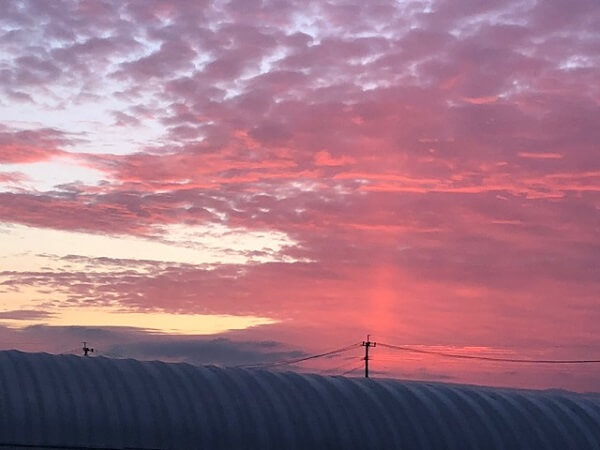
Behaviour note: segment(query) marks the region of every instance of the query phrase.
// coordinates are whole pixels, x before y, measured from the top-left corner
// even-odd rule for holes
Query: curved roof
[[[564,392],[512,390],[420,382],[336,377],[151,362],[2,351],[0,357],[0,447],[15,446],[75,448],[272,449],[558,449],[600,449],[600,398]]]

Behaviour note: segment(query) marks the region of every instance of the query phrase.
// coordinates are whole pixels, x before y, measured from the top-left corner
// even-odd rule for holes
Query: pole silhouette
[[[365,378],[369,378],[369,348],[377,346],[376,342],[371,342],[370,339],[370,335],[367,335],[367,340],[362,342],[361,346],[365,347],[365,354],[364,359],[365,363],[364,368],[365,366]]]

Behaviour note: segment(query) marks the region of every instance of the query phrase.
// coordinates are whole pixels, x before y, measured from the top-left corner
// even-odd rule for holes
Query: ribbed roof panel
[[[0,355],[0,447],[22,446],[53,448],[234,449],[404,449],[498,449],[600,449],[600,397],[564,392],[499,389],[421,382],[320,376],[149,362],[3,351]]]

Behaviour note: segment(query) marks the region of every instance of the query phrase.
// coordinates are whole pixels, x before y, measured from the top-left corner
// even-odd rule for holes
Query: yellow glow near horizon
[[[256,326],[276,323],[276,321],[267,317],[198,314],[181,314],[162,312],[129,312],[111,308],[79,308],[62,308],[48,312],[53,315],[47,318],[30,320],[0,319],[0,323],[6,327],[19,329],[34,325],[62,326],[103,327],[125,327],[142,329],[150,332],[186,335],[203,335],[220,333],[231,330],[239,330]]]
[[[0,291],[0,313],[23,312],[39,312],[48,314],[48,317],[30,317],[24,316],[20,318],[0,317],[0,326],[16,329],[22,329],[33,325],[99,327],[123,327],[143,329],[150,332],[186,335],[200,335],[221,333],[226,331],[244,329],[256,326],[276,323],[276,320],[266,317],[247,315],[203,314],[182,314],[159,311],[151,311],[145,312],[129,311],[117,306],[100,307],[96,306],[56,306],[68,302],[68,295],[63,292],[53,291],[50,295],[42,289],[29,286],[21,286],[18,291]]]
[[[107,235],[0,224],[0,231],[3,236],[0,246],[0,272],[5,271],[5,277],[10,279],[13,273],[44,272],[73,272],[94,273],[127,270],[150,271],[154,263],[147,266],[143,263],[134,264],[130,261],[192,264],[208,267],[220,264],[242,264],[280,260],[280,252],[284,247],[296,244],[283,233],[266,231],[262,232],[214,225],[187,227],[181,225],[165,226],[158,230],[160,238],[153,239],[123,235]],[[0,325],[18,329],[33,325],[105,327],[133,327],[159,333],[182,334],[213,334],[231,330],[276,323],[267,317],[199,314],[178,314],[160,311],[141,312],[125,310],[117,306],[103,307],[63,306],[68,300],[69,286],[59,287],[17,285],[0,289],[0,312],[22,311],[14,317],[0,317]],[[47,313],[49,317],[37,317],[28,313],[37,311]],[[80,260],[64,257],[69,255],[84,257]],[[109,258],[101,261],[94,258]]]

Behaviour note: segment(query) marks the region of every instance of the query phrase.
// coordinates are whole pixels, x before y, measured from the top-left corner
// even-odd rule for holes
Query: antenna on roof
[[[91,351],[93,354],[94,350],[95,349],[88,347],[87,342],[84,341],[83,344],[82,351],[83,349],[84,356],[88,356],[88,355]]]

